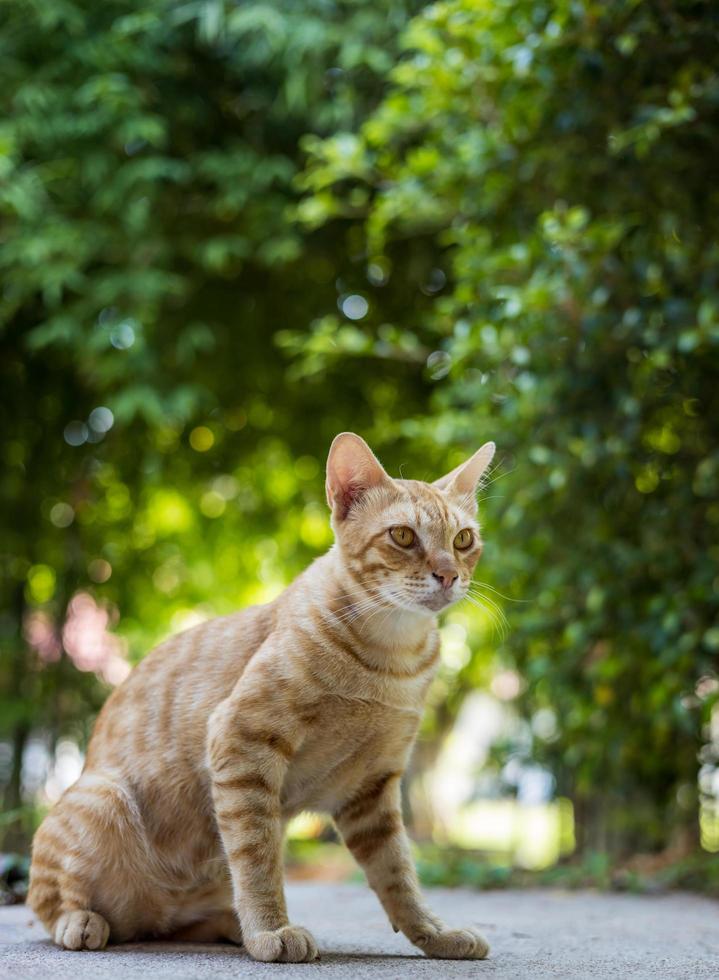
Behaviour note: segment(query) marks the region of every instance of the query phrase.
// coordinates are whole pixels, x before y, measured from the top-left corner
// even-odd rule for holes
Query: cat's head
[[[332,511],[332,522],[338,545],[348,571],[362,589],[368,590],[386,602],[406,610],[435,613],[465,596],[476,564],[482,552],[476,497],[478,486],[494,455],[495,443],[486,443],[468,460],[434,483],[390,478],[366,443],[357,434],[346,432],[337,436],[332,443],[327,464],[327,498]]]

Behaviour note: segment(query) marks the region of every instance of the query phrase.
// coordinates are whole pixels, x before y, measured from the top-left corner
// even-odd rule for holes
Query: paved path
[[[484,962],[430,961],[422,958],[406,940],[393,933],[376,901],[366,887],[351,885],[293,884],[287,890],[292,919],[311,928],[319,942],[323,960],[312,965],[254,964],[243,951],[232,946],[176,944],[129,944],[98,952],[73,953],[54,948],[25,907],[0,908],[0,977],[15,980],[201,980],[208,978],[257,978],[319,980],[459,978],[463,977],[522,980],[612,978],[637,980],[694,980],[719,977],[719,903],[684,893],[661,896],[605,895],[557,891],[487,892],[436,890],[431,895],[433,906],[452,925],[477,924],[492,944],[490,958]]]

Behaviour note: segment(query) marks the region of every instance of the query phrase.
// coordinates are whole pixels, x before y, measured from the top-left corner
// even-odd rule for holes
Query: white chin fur
[[[427,596],[421,602],[421,607],[432,612],[439,612],[458,601],[461,596],[441,594]]]

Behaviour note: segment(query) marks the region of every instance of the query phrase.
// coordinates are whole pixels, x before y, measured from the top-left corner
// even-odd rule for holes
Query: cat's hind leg
[[[28,903],[58,945],[71,950],[95,950],[103,948],[108,941],[128,932],[126,911],[107,895],[127,895],[131,879],[141,880],[145,859],[138,816],[130,795],[121,784],[110,779],[85,774],[64,796],[48,815],[36,834],[33,844]]]
[[[67,949],[78,950],[82,949],[97,950],[105,948],[110,932],[109,924],[104,917],[90,908],[91,898],[88,883],[78,871],[81,855],[71,837],[62,833],[64,826],[59,820],[47,818],[37,834],[33,846],[28,903],[47,928],[56,944]]]
[[[98,913],[86,910],[75,910],[61,913],[56,923],[53,935],[53,940],[57,945],[69,950],[99,950],[104,948],[107,943],[110,932],[109,924],[105,918]]]

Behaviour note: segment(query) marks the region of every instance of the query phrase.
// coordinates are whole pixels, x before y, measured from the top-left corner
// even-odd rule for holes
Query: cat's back
[[[207,720],[214,707],[230,693],[250,659],[272,630],[276,612],[272,604],[250,607],[229,615],[210,620],[169,638],[149,653],[108,699],[98,717],[88,749],[87,767],[102,764],[121,767],[129,752],[134,759],[184,754],[186,758],[199,760],[204,752],[205,731]]]

